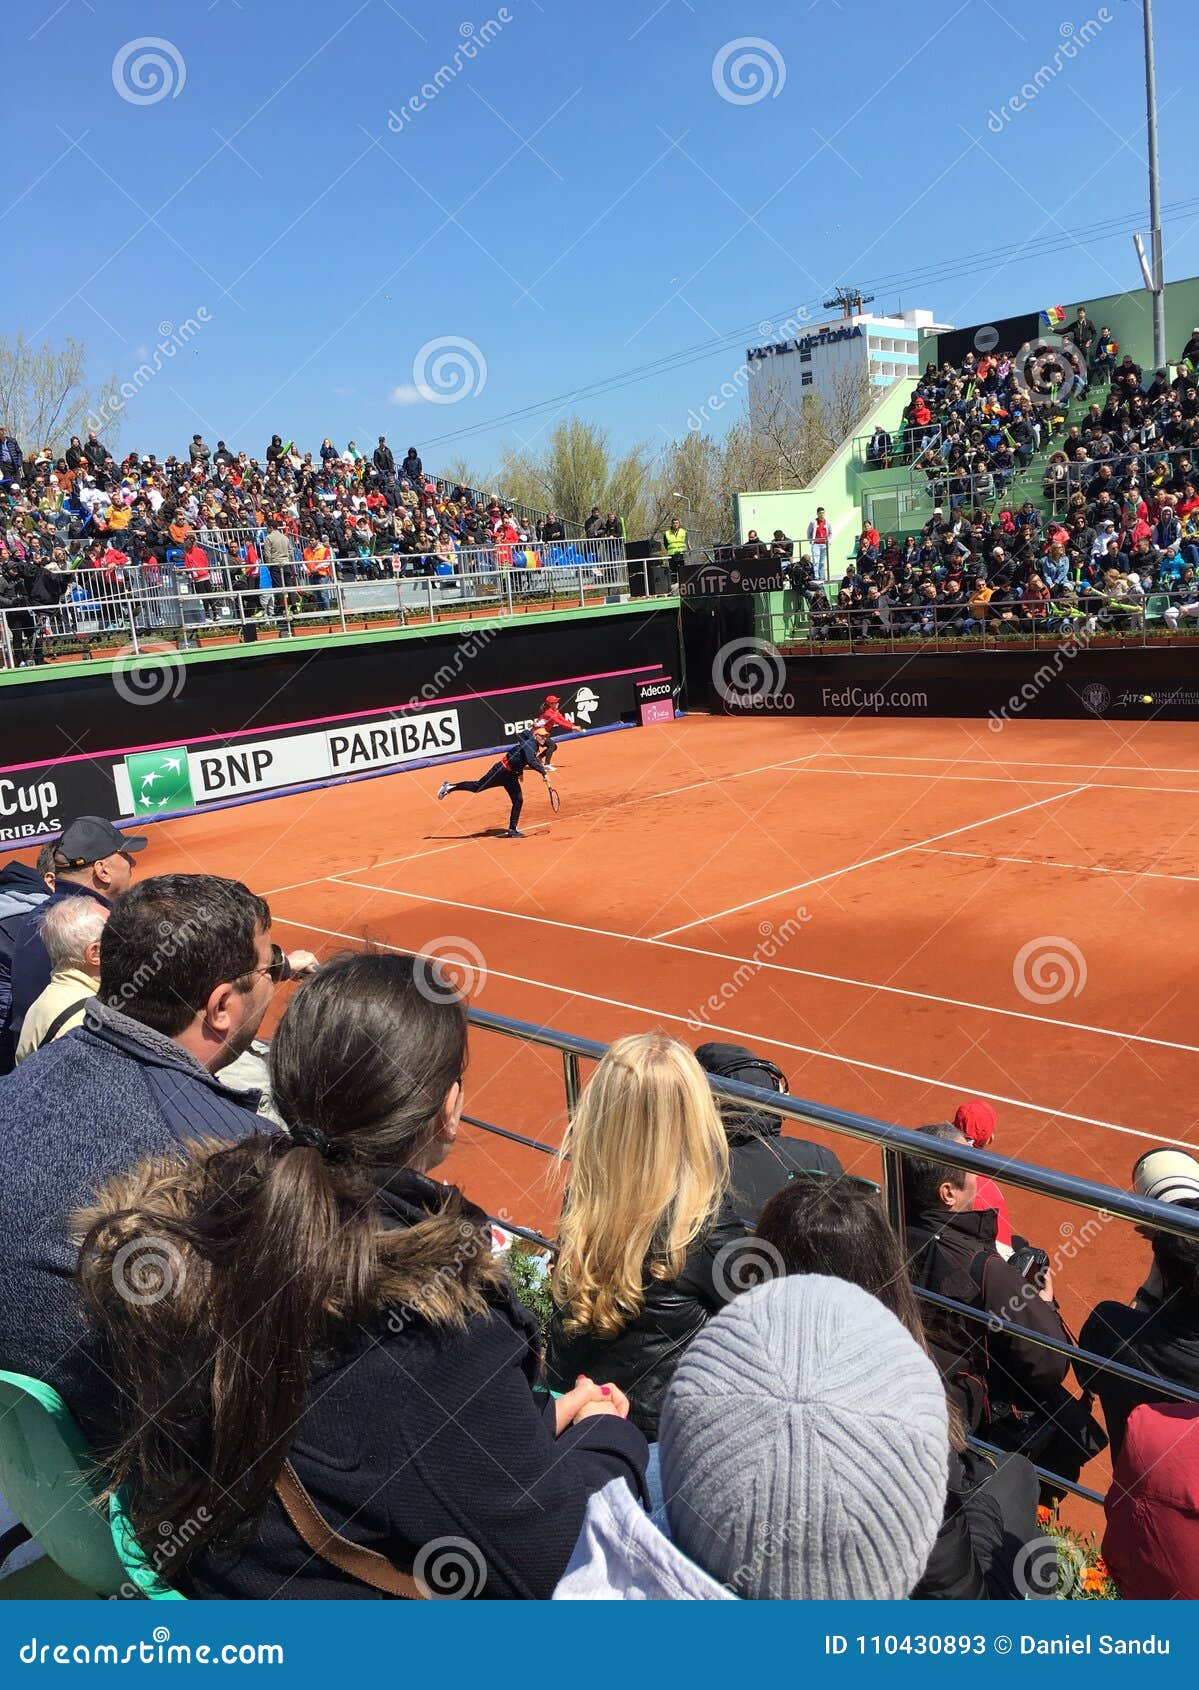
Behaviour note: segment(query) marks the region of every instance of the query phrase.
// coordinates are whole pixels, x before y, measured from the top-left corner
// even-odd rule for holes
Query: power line
[[[482,422],[426,439],[424,449],[471,437],[505,425],[529,420],[569,402],[611,395],[658,375],[687,367],[743,344],[750,335],[764,333],[763,325],[795,318],[804,319],[823,304],[815,298],[799,305],[764,314],[732,330],[648,362],[512,410]],[[894,272],[871,279],[863,285],[886,292],[936,286],[1035,257],[1052,257],[1083,244],[1123,238],[1140,226],[1139,212],[1124,217],[1103,219],[1077,231],[1062,230],[1034,243],[1017,242],[909,271]],[[1170,222],[1199,213],[1199,199],[1179,201],[1163,208],[1162,222]]]

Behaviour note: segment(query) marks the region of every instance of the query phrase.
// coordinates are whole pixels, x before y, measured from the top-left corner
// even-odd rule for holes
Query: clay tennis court
[[[659,1027],[690,1040],[730,1038],[766,1053],[790,1076],[792,1093],[910,1126],[950,1116],[964,1096],[989,1096],[999,1112],[997,1151],[1125,1187],[1134,1159],[1153,1142],[1199,1143],[1194,1080],[1199,1034],[1191,934],[1199,827],[1199,729],[1184,725],[1014,721],[995,733],[985,721],[723,719],[695,716],[657,728],[603,733],[561,747],[562,813],[554,817],[538,780],[526,779],[525,842],[491,836],[507,819],[502,792],[435,800],[439,781],[482,774],[490,757],[390,776],[153,826],[143,872],[202,869],[238,876],[269,897],[279,938],[326,955],[366,940],[464,961],[478,1007],[605,1041],[623,1032]],[[1148,1247],[1118,1220],[1082,1229],[1089,1216],[1011,1191],[1013,1225],[1051,1253],[1063,1316],[1075,1332],[1099,1296],[1129,1297],[1142,1278]],[[553,1052],[476,1032],[468,1088],[470,1113],[556,1145],[564,1119],[561,1059]],[[469,1128],[447,1173],[494,1213],[553,1232],[557,1190],[550,1158]],[[877,1177],[878,1154],[849,1140],[832,1141],[853,1170]]]

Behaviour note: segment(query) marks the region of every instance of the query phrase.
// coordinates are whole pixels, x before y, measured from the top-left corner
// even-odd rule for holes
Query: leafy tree
[[[582,523],[595,505],[605,514],[609,509],[624,517],[630,536],[642,533],[649,518],[647,499],[651,459],[648,447],[638,443],[615,460],[611,454],[608,431],[575,415],[556,424],[541,450],[506,448],[502,454],[498,479],[507,496],[537,508],[551,509],[564,518]]]

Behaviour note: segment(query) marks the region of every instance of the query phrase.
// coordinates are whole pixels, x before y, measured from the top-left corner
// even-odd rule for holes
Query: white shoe
[[[439,788],[437,795],[438,800],[443,800],[449,792],[451,788],[451,783],[444,781]]]

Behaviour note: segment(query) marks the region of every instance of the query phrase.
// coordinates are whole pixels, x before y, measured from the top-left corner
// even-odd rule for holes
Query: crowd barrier
[[[881,1158],[880,1192],[888,1217],[901,1240],[905,1237],[901,1158],[907,1155],[972,1171],[1012,1187],[1092,1212],[1104,1222],[1119,1220],[1199,1241],[1199,1215],[1064,1173],[939,1140],[899,1126],[793,1096],[767,1091],[733,1080],[709,1076],[713,1093],[800,1125],[821,1127],[841,1136],[877,1148]],[[920,1301],[948,1309],[994,1333],[1002,1331],[1090,1367],[1160,1393],[1160,1397],[1199,1405],[1199,1392],[1047,1336],[1041,1336],[1001,1318],[916,1286]],[[556,1053],[562,1061],[564,1105],[568,1115],[575,1109],[582,1087],[581,1062],[601,1060],[607,1047],[596,1041],[472,1008],[468,1016],[473,1029]],[[464,1122],[472,1128],[551,1156],[558,1155],[554,1146],[473,1115],[463,1115]],[[491,1216],[493,1223],[552,1254],[553,1240],[508,1218]],[[1041,1477],[1097,1504],[1104,1499],[1096,1491],[1038,1467]],[[978,1448],[994,1449],[982,1440],[971,1440]]]
[[[1107,641],[1134,646],[1155,646],[1175,639],[1188,644],[1199,629],[1199,590],[1150,593],[1140,600],[1124,600],[1076,586],[1077,605],[1032,615],[1019,603],[976,614],[967,605],[867,609],[813,608],[808,595],[796,590],[773,596],[784,601],[758,613],[759,637],[786,651],[905,652],[956,650],[992,650],[1022,644],[1036,650],[1076,649]]]
[[[541,602],[570,600],[583,607],[629,596],[630,578],[622,541],[598,539],[529,545],[505,545],[458,551],[451,560],[395,554],[329,560],[324,573],[298,559],[265,577],[210,560],[207,578],[162,563],[128,564],[116,570],[73,570],[61,602],[0,612],[0,650],[6,667],[40,662],[71,646],[88,650],[93,643],[139,648],[172,637],[185,642],[201,631],[263,622],[291,633],[301,633],[306,623],[335,621],[343,631],[371,620],[433,623],[449,615],[484,610],[497,615],[515,615]]]
[[[1016,466],[1009,470],[990,469],[968,475],[966,490],[950,492],[949,478],[956,473],[943,462],[923,464],[926,451],[941,455],[950,444],[938,426],[903,430],[892,438],[905,444],[891,455],[890,468],[907,468],[907,479],[874,493],[864,488],[863,506],[881,532],[885,525],[876,516],[893,501],[897,518],[920,505],[934,504],[953,511],[997,504],[1017,505],[1027,500],[1047,502],[1053,515],[1063,516],[1070,496],[1089,483],[1104,463],[1110,466],[1114,480],[1133,470],[1142,489],[1153,490],[1156,471],[1165,465],[1173,472],[1179,464],[1193,464],[1197,453],[1192,448],[1143,446],[1139,450],[1067,463],[1060,481],[1047,480],[1054,455],[1065,450],[1066,436],[1062,432],[1043,440],[1036,450],[1037,463],[1024,462],[1017,454]],[[866,472],[884,469],[882,462],[867,461],[862,454],[858,467]],[[1113,497],[1118,506],[1120,499],[1113,488]]]

